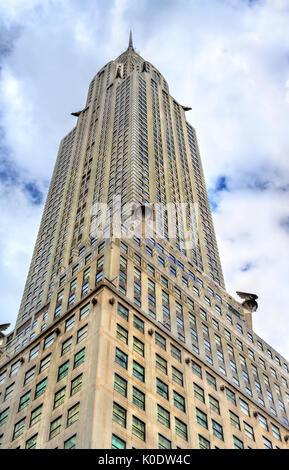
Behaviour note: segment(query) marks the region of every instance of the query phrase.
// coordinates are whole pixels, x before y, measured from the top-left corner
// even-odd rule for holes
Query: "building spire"
[[[129,42],[128,49],[130,49],[134,50],[133,43],[132,35],[132,31],[130,29]]]

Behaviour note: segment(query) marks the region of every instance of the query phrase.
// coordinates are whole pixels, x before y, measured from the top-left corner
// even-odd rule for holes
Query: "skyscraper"
[[[185,118],[188,107],[177,102],[170,94],[167,82],[156,68],[135,52],[131,34],[127,50],[100,70],[90,83],[86,103],[82,110],[72,113],[77,119],[76,125],[61,143],[14,331],[2,340],[0,380],[0,441],[2,448],[249,448],[287,448],[289,436],[288,407],[288,362],[252,330],[252,313],[257,307],[255,296],[246,295],[242,304],[226,293],[195,131]]]

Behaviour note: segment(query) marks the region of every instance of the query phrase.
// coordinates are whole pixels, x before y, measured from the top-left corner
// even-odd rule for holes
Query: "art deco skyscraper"
[[[185,113],[188,108],[180,104],[170,95],[167,82],[156,68],[135,52],[131,35],[127,50],[100,70],[90,83],[85,107],[74,114],[78,123],[61,143],[15,328],[3,342],[0,377],[0,441],[3,448],[239,448],[287,447],[289,436],[288,409],[288,364],[280,355],[253,332],[250,301],[241,304],[226,293],[195,131],[186,120]]]

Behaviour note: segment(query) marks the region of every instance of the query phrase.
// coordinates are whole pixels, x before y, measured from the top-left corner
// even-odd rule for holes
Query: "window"
[[[79,352],[75,354],[74,359],[74,363],[73,367],[74,369],[84,362],[85,354],[85,348],[84,348],[79,351]]]
[[[180,394],[175,391],[173,391],[173,396],[174,406],[175,406],[181,410],[181,411],[185,412],[185,401],[184,397],[180,395]]]
[[[40,363],[39,373],[40,373],[47,369],[50,365],[51,358],[51,354],[49,354],[49,355],[42,359]]]
[[[205,428],[208,429],[207,416],[204,412],[197,408],[196,407],[196,411],[197,423],[199,424]]]
[[[34,398],[36,399],[37,398],[44,393],[45,393],[46,389],[47,381],[47,377],[44,379],[36,385],[35,394]]]
[[[60,433],[61,427],[61,422],[62,416],[59,417],[50,423],[49,439],[51,439],[53,438]]]
[[[231,333],[226,329],[224,329],[224,333],[226,338],[230,341],[231,341]]]
[[[270,371],[271,369],[271,375],[276,379],[277,379],[277,375],[275,369],[274,370],[271,366]]]
[[[66,341],[62,343],[62,348],[61,355],[62,355],[66,354],[70,349],[71,351],[72,345],[72,337],[71,337],[66,340]]]
[[[192,360],[191,363],[192,361],[192,369],[193,373],[195,373],[198,377],[202,378],[202,370],[201,366],[199,366],[196,362]]]
[[[1,373],[0,376],[0,385],[3,383],[6,377],[7,371],[5,371]]]
[[[271,424],[273,436],[277,439],[281,441],[281,438],[280,429],[272,423]]]
[[[10,377],[11,377],[16,374],[19,368],[20,362],[21,361],[18,361],[12,365],[11,368],[10,373]]]
[[[59,381],[63,378],[68,374],[69,366],[69,360],[68,360],[59,367],[58,372],[57,381]]]
[[[250,359],[255,360],[255,356],[253,351],[252,350],[248,348],[248,354],[250,358]]]
[[[88,291],[89,286],[89,282],[88,281],[86,282],[82,285],[82,289],[81,291],[82,295],[85,295]]]
[[[37,438],[38,434],[37,434],[33,436],[26,441],[25,448],[28,449],[32,449],[36,448],[37,440]]]
[[[123,353],[120,349],[116,348],[116,352],[115,361],[116,362],[122,367],[126,369],[127,369],[128,362],[128,358],[127,354]]]
[[[4,410],[0,413],[0,426],[1,426],[7,421],[9,410],[9,408],[8,408]]]
[[[216,390],[217,390],[216,380],[215,377],[213,377],[210,373],[206,372],[206,376],[207,382],[210,386]]]
[[[249,383],[249,377],[247,372],[243,370],[242,373],[243,377],[245,382]]]
[[[272,449],[272,447],[273,449],[272,442],[263,436],[263,440],[264,448],[267,449]]]
[[[252,392],[250,388],[249,387],[245,387],[246,393],[251,396],[252,396]]]
[[[156,390],[158,394],[159,394],[163,397],[168,400],[169,396],[168,385],[167,385],[158,378],[156,380]]]
[[[67,427],[69,426],[78,420],[79,416],[79,411],[80,403],[78,403],[73,406],[73,407],[68,410],[67,421]]]
[[[253,427],[248,424],[249,423],[244,422],[244,432],[246,436],[250,438],[250,439],[254,441],[255,440],[254,435]]]
[[[175,430],[176,434],[182,438],[182,439],[187,440],[187,425],[177,418],[175,418]]]
[[[24,418],[17,422],[14,427],[13,438],[12,438],[13,440],[17,438],[21,435],[23,434],[24,430],[26,417],[24,417]]]
[[[145,410],[145,394],[135,387],[133,385],[133,403],[140,408],[144,410]]]
[[[199,296],[199,289],[195,286],[193,286],[193,290],[196,295]]]
[[[177,383],[182,386],[183,386],[183,373],[174,367],[172,365],[172,377],[173,381]]]
[[[194,328],[190,328],[190,329],[192,340],[198,342],[198,337],[197,332]]]
[[[234,448],[237,449],[243,449],[244,447],[244,445],[242,441],[235,436],[233,436],[233,440]]]
[[[144,333],[144,321],[140,319],[140,318],[135,315],[134,314],[133,321],[133,325],[136,329],[142,333]]]
[[[166,438],[160,434],[158,434],[158,448],[161,449],[171,449],[171,441]]]
[[[54,409],[61,405],[63,402],[64,404],[66,389],[66,387],[63,387],[63,388],[56,392],[54,396]]]
[[[224,375],[226,375],[226,371],[224,367],[220,366],[219,367],[220,372]]]
[[[141,272],[138,268],[134,267],[134,276],[137,280],[141,281]]]
[[[145,423],[141,421],[141,420],[134,416],[132,418],[132,434],[136,436],[142,440],[145,441]]]
[[[258,416],[260,425],[267,431],[269,431],[268,422],[267,424],[267,419],[263,416],[260,414]]]
[[[249,407],[247,403],[243,400],[240,397],[239,401],[241,410],[248,416],[250,416]]]
[[[210,408],[215,412],[218,414],[220,414],[220,410],[219,401],[213,397],[214,396],[209,395],[209,400]]]
[[[238,331],[239,329],[239,332],[243,334],[243,330],[242,326],[238,323],[236,324]]]
[[[170,414],[168,411],[158,404],[157,406],[157,410],[158,422],[159,422],[168,428],[170,428]]]
[[[49,335],[45,338],[44,342],[44,346],[43,348],[44,350],[48,348],[52,343],[53,345],[55,335],[53,334],[55,333],[53,333]]]
[[[40,344],[37,345],[30,350],[29,357],[29,361],[33,359],[38,355],[40,347]]]
[[[31,390],[26,393],[20,398],[18,411],[20,411],[26,407],[30,403],[31,391]]]
[[[34,367],[30,369],[25,373],[24,384],[25,385],[27,385],[32,379],[33,381],[34,375],[35,377],[36,366],[34,366]]]
[[[68,301],[68,306],[72,305],[74,303],[75,297],[75,293],[73,293],[69,296]],[[55,315],[56,317],[56,314]]]
[[[221,315],[222,315],[222,311],[220,307],[217,305],[215,305],[215,309],[218,314]]]
[[[126,428],[126,410],[115,402],[113,404],[113,420],[119,424],[123,427]]]
[[[62,290],[58,292],[57,297],[57,304],[62,302],[64,292],[63,288]]]
[[[156,331],[155,333],[155,344],[156,344],[164,350],[166,350],[166,339],[158,333]]]
[[[171,345],[171,356],[173,357],[180,362],[181,362],[181,351],[176,347],[172,344]]]
[[[205,403],[205,396],[204,391],[200,386],[195,383],[194,384],[194,396],[198,399],[204,403]]]
[[[282,376],[281,375],[281,380],[284,387],[288,388],[288,384],[286,379]]]
[[[66,320],[65,325],[65,331],[67,331],[72,328],[73,328],[75,321],[75,315],[72,316]]]
[[[228,400],[235,405],[236,405],[236,400],[235,393],[230,390],[227,387],[226,390],[226,395]]]
[[[128,321],[128,317],[129,313],[128,309],[122,305],[123,304],[118,303],[117,313],[123,318],[127,321]]]
[[[90,275],[90,267],[86,269],[83,273],[83,281],[88,280]]]
[[[232,378],[234,383],[238,386],[240,386],[239,381],[237,377],[233,376]]]
[[[77,343],[79,343],[85,339],[87,336],[88,326],[86,323],[86,325],[77,331]]]
[[[199,448],[202,449],[210,449],[210,442],[202,436],[200,435],[198,435],[199,439]]]
[[[266,366],[265,361],[261,358],[259,358],[259,362],[260,364],[263,368],[264,369],[266,370]]]
[[[102,256],[98,258],[97,263],[97,267],[100,268],[103,266],[104,260],[104,256]]]
[[[163,373],[167,374],[167,361],[157,354],[156,355],[156,368],[157,368],[163,372]]]
[[[98,271],[96,274],[96,283],[100,282],[102,279],[103,275],[103,271],[101,270],[102,271]]]
[[[243,350],[243,346],[242,342],[238,339],[236,339],[236,343],[237,347],[241,350]]]
[[[128,344],[128,331],[121,326],[122,325],[117,324],[117,327],[116,336],[118,339],[126,344]]]
[[[240,425],[240,421],[238,416],[230,410],[229,411],[231,425],[238,429],[239,430],[241,429]]]
[[[144,343],[139,340],[138,338],[134,337],[133,338],[133,350],[137,353],[143,357],[144,357]]]
[[[222,426],[218,423],[216,421],[212,420],[212,424],[213,434],[221,440],[224,440],[223,434],[223,430]]]
[[[121,439],[117,436],[113,434],[112,437],[112,449],[126,449],[126,442]]]
[[[133,361],[133,375],[141,381],[144,382],[145,380],[145,368],[141,365],[135,361]]]
[[[273,402],[273,398],[272,394],[270,390],[266,390],[269,401]]]
[[[30,427],[31,427],[35,424],[40,421],[43,407],[43,404],[42,404],[39,406],[31,412],[30,423]]]
[[[257,341],[257,345],[259,349],[263,351],[263,347],[262,343],[258,340]]]
[[[75,378],[71,381],[71,389],[70,396],[72,396],[78,392],[82,387],[82,384],[83,374],[81,374]]]
[[[115,374],[114,385],[114,390],[115,390],[122,395],[126,397],[127,395],[127,381],[117,374]]]
[[[218,359],[222,362],[224,362],[224,356],[222,351],[218,350],[217,351],[217,355]]]
[[[255,384],[256,390],[259,391],[257,392],[261,394],[262,392],[260,383],[256,380],[255,379]]]
[[[64,449],[74,449],[76,445],[76,434],[72,436],[69,439],[64,442]]]

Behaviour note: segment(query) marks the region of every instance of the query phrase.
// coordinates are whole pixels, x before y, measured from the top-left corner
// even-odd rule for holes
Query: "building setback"
[[[194,448],[289,448],[288,403],[288,362],[252,330],[252,308],[237,301],[226,293],[195,130],[186,120],[185,113],[189,108],[180,104],[170,95],[168,84],[157,69],[135,52],[131,34],[127,50],[100,70],[90,83],[86,104],[82,110],[72,113],[77,119],[77,124],[61,143],[14,331],[2,340],[0,364],[0,446],[5,449],[28,448],[106,449],[115,448],[159,449]],[[117,224],[120,233],[110,231]],[[110,209],[111,219],[103,207]]]

